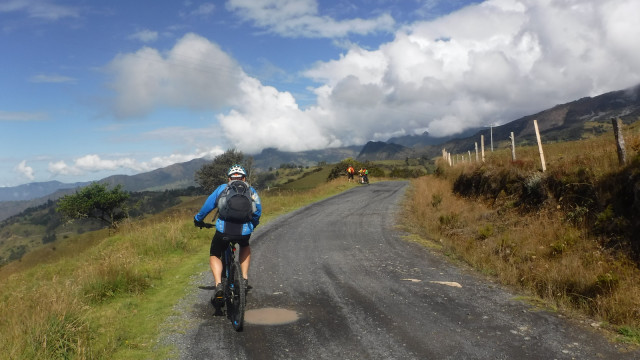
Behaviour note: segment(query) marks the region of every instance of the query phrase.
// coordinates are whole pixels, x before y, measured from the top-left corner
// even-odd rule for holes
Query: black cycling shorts
[[[221,257],[222,252],[225,250],[228,244],[232,240],[237,243],[242,247],[249,246],[249,240],[251,235],[230,235],[226,234],[216,231],[211,242],[210,251],[210,256]]]

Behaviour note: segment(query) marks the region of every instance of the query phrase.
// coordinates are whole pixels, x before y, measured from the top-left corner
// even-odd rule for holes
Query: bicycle
[[[247,291],[239,261],[239,253],[237,244],[231,239],[221,257],[223,267],[222,274],[222,282],[224,289],[224,293],[222,301],[218,302],[212,297],[211,302],[215,309],[218,315],[222,312],[222,307],[226,305],[226,313],[233,326],[236,331],[242,331],[243,325]],[[212,228],[216,226],[212,224],[206,223],[202,226],[206,228]]]

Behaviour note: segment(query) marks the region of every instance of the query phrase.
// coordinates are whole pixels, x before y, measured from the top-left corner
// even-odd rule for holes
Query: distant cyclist
[[[369,183],[368,176],[368,170],[365,168],[360,168],[359,173],[360,179],[360,183],[365,184],[365,183],[367,184]]]
[[[354,180],[354,176],[355,170],[352,165],[349,165],[347,169],[348,181],[349,182],[353,181]]]
[[[259,223],[262,210],[261,203],[257,191],[246,183],[246,171],[241,165],[232,165],[227,172],[228,183],[219,185],[207,199],[198,213],[194,216],[194,225],[200,227],[204,226],[204,220],[207,215],[216,208],[219,208],[219,215],[215,225],[216,231],[211,242],[210,251],[210,266],[216,284],[214,298],[219,299],[223,297],[224,290],[221,283],[222,277],[222,266],[221,255],[230,240],[235,240],[240,246],[239,259],[244,280],[248,288],[248,278],[251,250],[249,243],[250,236]],[[240,220],[230,217],[223,219],[223,209],[220,202],[231,202],[224,197],[229,193],[231,188],[240,188],[244,186],[253,203],[252,208],[244,220]]]

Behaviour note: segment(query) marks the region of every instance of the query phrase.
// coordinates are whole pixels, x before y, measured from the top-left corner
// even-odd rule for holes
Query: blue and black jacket
[[[195,215],[194,219],[198,222],[202,222],[210,212],[214,210],[218,205],[218,199],[220,195],[226,188],[229,184],[222,184],[216,188],[213,192],[207,199],[198,213]],[[252,187],[250,187],[251,195],[252,199],[255,201],[256,209],[252,216],[252,220],[242,225],[241,234],[233,234],[236,235],[250,235],[258,225],[262,211],[261,202],[257,191]],[[224,220],[218,218],[215,223],[217,232],[228,233],[228,227]],[[236,229],[236,226],[232,227]]]

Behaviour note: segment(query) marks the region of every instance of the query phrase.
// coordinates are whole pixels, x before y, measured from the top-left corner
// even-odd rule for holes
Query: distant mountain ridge
[[[401,145],[407,147],[418,147],[423,146],[436,145],[459,138],[463,138],[471,136],[481,130],[480,128],[471,128],[460,133],[453,135],[442,137],[435,137],[426,132],[419,135],[408,135],[390,138],[385,142]]]
[[[124,190],[133,192],[148,191],[159,191],[184,188],[198,185],[195,181],[195,173],[205,164],[212,160],[199,158],[182,163],[177,163],[166,167],[135,175],[114,175],[95,181],[111,186],[122,185]],[[74,193],[77,188],[90,184],[90,182],[76,183],[62,183],[58,181],[52,181],[43,183],[33,183],[12,187],[0,188],[0,217],[0,221],[19,213],[30,207],[41,205],[50,200],[54,201],[65,195]],[[304,166],[314,166],[323,161],[330,163],[339,161],[345,158],[357,156],[360,146],[353,146],[349,147],[301,152],[284,152],[272,148],[266,149],[254,156],[254,168],[258,171],[266,171],[271,167],[276,168],[283,164],[292,164]]]
[[[374,160],[383,160],[391,158],[396,158],[399,156],[407,156],[414,151],[412,151],[406,147],[398,144],[393,143],[389,143],[378,141],[370,141],[364,146],[359,154],[358,153],[357,159],[362,161],[367,160],[373,161]]]
[[[47,182],[38,182],[30,183],[13,187],[0,187],[0,201],[16,201],[29,200],[51,194],[58,190],[76,188],[89,184],[89,182],[65,183],[57,181],[49,181]]]
[[[260,154],[253,155],[254,162],[254,166],[257,171],[266,171],[271,167],[276,168],[283,164],[293,164],[303,166],[315,166],[320,162],[335,163],[349,157],[355,158],[361,150],[362,146],[358,145],[336,148],[331,148],[320,150],[313,150],[298,152],[286,152],[273,148],[264,148]]]
[[[485,139],[485,147],[489,146],[490,137],[493,136],[494,142],[494,147],[509,146],[511,132],[514,133],[515,141],[519,146],[536,144],[536,138],[533,120],[537,120],[543,142],[553,142],[578,140],[584,138],[586,133],[597,134],[611,130],[611,118],[619,118],[627,124],[640,120],[640,84],[631,88],[607,93],[593,97],[587,97],[567,103],[558,105],[535,114],[526,116],[508,123],[488,129],[484,129],[469,137],[456,139],[433,146],[428,146],[415,149],[417,153],[434,157],[440,155],[443,147],[453,154],[475,150],[475,143],[479,141],[481,134]]]
[[[159,191],[173,189],[186,188],[190,186],[197,186],[194,177],[195,172],[210,160],[200,158],[183,163],[174,164],[167,167],[135,175],[115,175],[95,181],[108,184],[109,186],[122,185],[124,190],[135,192],[140,191]],[[0,194],[4,194],[6,200],[0,200],[0,221],[19,213],[30,207],[41,205],[50,200],[54,201],[65,195],[74,193],[77,188],[91,184],[88,182],[67,184],[56,181],[42,183],[32,183],[14,187],[0,188]]]
[[[134,175],[115,175],[99,180],[98,182],[107,184],[111,186],[122,185],[124,190],[135,192],[142,191],[159,191],[173,189],[186,188],[190,186],[198,186],[195,180],[195,172],[201,168],[202,166],[210,161],[202,158],[198,158],[186,162],[173,164],[169,166],[147,172]]]
[[[517,144],[524,145],[535,143],[535,136],[532,120],[537,119],[544,141],[567,141],[579,139],[585,135],[587,123],[591,125],[588,131],[596,133],[609,130],[610,118],[619,117],[626,123],[637,121],[640,117],[640,85],[628,89],[606,93],[595,97],[587,97],[551,108],[490,129],[469,129],[456,137],[438,138],[431,136],[427,133],[390,138],[387,142],[371,141],[363,146],[354,146],[297,152],[287,152],[272,148],[265,149],[259,154],[253,156],[254,161],[253,166],[256,171],[266,171],[284,164],[293,164],[303,166],[314,166],[321,162],[334,163],[350,157],[360,161],[373,160],[402,159],[409,157],[433,158],[439,156],[444,147],[451,153],[461,153],[473,150],[481,135],[485,136],[485,146],[489,146],[488,142],[492,133],[496,147],[505,146],[512,131],[515,135]],[[121,184],[126,191],[158,191],[196,186],[194,173],[210,160],[204,159],[195,159],[190,161],[135,175],[115,175],[96,181],[112,185]],[[15,187],[0,188],[0,221],[25,209],[74,192],[76,188],[89,183],[79,183],[67,184],[56,181],[26,184]]]

